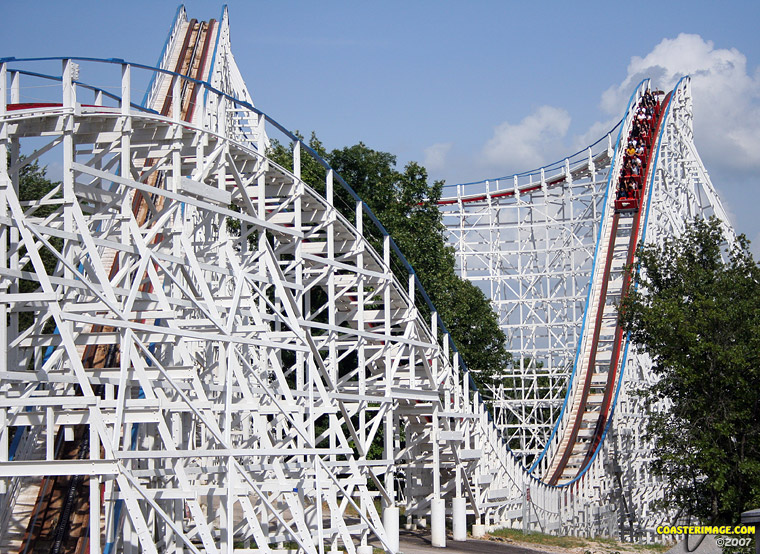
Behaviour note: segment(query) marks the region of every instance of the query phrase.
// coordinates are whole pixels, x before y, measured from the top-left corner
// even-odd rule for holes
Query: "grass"
[[[488,533],[493,536],[501,537],[520,542],[567,548],[582,547],[588,544],[586,540],[581,538],[570,536],[558,536],[535,532],[524,534],[521,530],[506,528],[501,528]]]
[[[558,536],[535,532],[524,534],[521,530],[515,529],[504,528],[491,531],[489,535],[508,539],[517,542],[563,548],[588,548],[587,552],[598,549],[601,544],[613,551],[618,552],[624,551],[635,552],[645,551],[664,552],[670,549],[672,545],[656,544],[640,544],[622,543],[614,539],[603,537],[588,539],[571,536]]]

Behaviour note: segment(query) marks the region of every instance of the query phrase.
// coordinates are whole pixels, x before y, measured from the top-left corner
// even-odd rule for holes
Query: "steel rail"
[[[613,214],[613,219],[602,284],[598,299],[596,319],[584,384],[572,428],[569,431],[569,439],[561,456],[561,460],[547,482],[553,485],[558,484],[577,445],[586,443],[577,436],[583,422],[583,417],[589,410],[588,399],[593,379],[596,358],[599,348],[600,334],[610,275],[611,266],[617,239],[617,230],[621,214],[617,208]],[[601,439],[607,422],[618,373],[620,372],[619,357],[622,338],[622,327],[619,319],[615,327],[612,356],[607,373],[607,380],[604,386],[604,396],[593,434],[586,447],[586,454],[575,475],[579,477],[594,458],[596,450],[601,447]],[[664,120],[665,106],[670,96],[657,108],[657,123],[650,128],[652,140],[648,147],[642,174],[646,176],[639,194],[639,201],[644,199],[654,175],[652,161],[658,135]],[[631,266],[639,241],[639,229],[642,205],[640,203],[634,216],[626,257],[626,265]],[[621,292],[621,302],[627,293],[629,282],[628,274],[624,274]]]
[[[589,309],[593,287],[589,286],[583,313],[583,317],[572,371],[568,383],[562,407],[548,439],[543,449],[533,462],[528,471],[532,473],[547,454],[563,422],[563,417],[569,408],[569,403],[574,383],[579,371],[579,360],[586,330]],[[625,124],[618,125],[618,136],[616,140],[612,157],[610,173],[607,178],[606,190],[603,202],[602,220],[604,220],[608,207],[608,197],[613,181],[613,172],[615,161],[619,153]],[[623,120],[624,122],[628,116],[632,112],[637,93],[649,80],[644,78],[638,85],[630,97]],[[592,279],[593,277],[593,269],[596,265],[601,245],[602,235],[601,232],[597,239],[592,262]]]

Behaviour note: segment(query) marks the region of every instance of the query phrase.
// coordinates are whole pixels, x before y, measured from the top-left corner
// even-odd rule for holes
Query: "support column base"
[[[433,547],[445,548],[446,544],[445,509],[445,499],[435,499],[431,501],[431,543]]]
[[[455,497],[452,502],[452,521],[453,541],[466,541],[467,537],[466,520],[466,499],[461,497]]]
[[[394,506],[392,507],[386,507],[383,512],[383,524],[389,545],[394,553],[399,551],[399,508]]]

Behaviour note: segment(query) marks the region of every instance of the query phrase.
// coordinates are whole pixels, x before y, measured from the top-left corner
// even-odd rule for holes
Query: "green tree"
[[[639,251],[638,290],[631,293],[623,303],[621,318],[633,342],[650,354],[658,381],[641,392],[650,405],[661,400],[671,404],[667,410],[650,414],[647,432],[654,445],[653,472],[666,478],[670,486],[664,504],[707,522],[736,524],[742,511],[760,506],[760,272],[749,251],[749,243],[743,235],[738,238],[733,248],[726,248],[718,220],[692,222],[682,237],[668,239],[661,245],[647,245]]]
[[[368,148],[363,142],[353,146],[334,150],[326,157],[330,164],[369,206],[394,240],[413,268],[450,332],[459,351],[484,394],[486,384],[495,384],[512,359],[506,348],[506,340],[488,300],[480,289],[456,275],[453,249],[446,244],[445,229],[437,203],[441,196],[443,181],[430,182],[425,168],[415,162],[408,163],[401,172],[397,170],[395,156]]]
[[[480,289],[456,275],[453,249],[447,245],[442,217],[436,203],[441,198],[443,181],[430,182],[425,167],[411,161],[401,172],[396,168],[396,157],[389,153],[373,150],[362,143],[328,152],[313,133],[308,145],[327,161],[369,207],[389,233],[411,265],[453,337],[455,343],[478,385],[496,383],[512,359],[506,348],[506,340],[488,300]],[[302,155],[302,178],[319,192],[324,192],[324,169],[308,155]],[[354,202],[348,193],[335,183],[335,204],[350,221],[354,221]],[[292,167],[291,148],[275,142],[270,151],[271,157],[286,168]],[[372,224],[366,221],[365,229],[375,247],[381,247],[380,236],[372,237]],[[397,262],[393,267],[402,283],[406,282],[406,270]]]
[[[19,188],[18,193],[19,199],[22,203],[41,199],[47,195],[61,183],[52,181],[47,177],[46,168],[41,166],[36,161],[23,167],[19,173]],[[47,248],[41,248],[40,255],[48,274],[53,274],[57,264],[57,259]],[[20,279],[19,284],[19,292],[24,293],[30,293],[39,289],[39,283],[35,280]],[[57,209],[57,205],[42,205],[34,211],[34,217],[41,218],[47,217]],[[19,329],[23,331],[33,323],[33,318],[31,312],[20,312],[19,317]],[[58,249],[62,248],[62,240],[57,237],[50,237],[51,246]],[[26,271],[33,271],[32,265],[29,261],[22,270]],[[45,331],[52,330],[52,320]],[[23,247],[20,252],[21,257],[27,251]],[[61,198],[61,193],[54,194],[54,198]]]

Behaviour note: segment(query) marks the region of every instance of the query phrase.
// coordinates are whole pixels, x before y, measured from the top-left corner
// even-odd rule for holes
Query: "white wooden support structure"
[[[398,551],[401,509],[410,524],[429,522],[435,546],[445,546],[447,507],[451,509],[454,540],[465,540],[468,515],[476,537],[492,525],[589,535],[629,533],[630,521],[596,508],[602,500],[635,501],[637,538],[649,538],[656,516],[640,508],[662,492],[644,469],[645,459],[625,449],[641,441],[641,403],[631,392],[647,377],[645,357],[629,352],[611,433],[582,478],[561,488],[545,483],[551,455],[532,472],[523,463],[541,453],[557,423],[579,343],[583,344],[582,322],[594,274],[594,252],[605,230],[604,207],[620,155],[608,136],[578,155],[536,172],[488,182],[477,191],[461,186],[442,208],[462,274],[489,292],[518,360],[510,375],[515,389],[491,391],[492,407],[484,403],[440,318],[392,240],[344,181],[294,135],[255,108],[230,51],[227,10],[217,22],[194,22],[179,10],[158,70],[118,60],[60,60],[60,73],[40,77],[35,61],[0,59],[0,550],[18,550],[44,498],[39,492],[43,477],[68,476],[76,486],[76,526],[90,534],[89,552],[231,552],[239,546],[252,552],[278,552],[288,544],[305,553]],[[681,232],[684,214],[725,215],[692,143],[690,90],[686,79],[674,91],[658,147],[644,240],[656,240]],[[20,201],[20,171],[41,158],[63,167],[63,181],[42,199]],[[90,75],[91,64],[121,83],[121,95],[84,84],[74,74]],[[267,156],[271,136],[292,147],[293,166],[282,167]],[[142,107],[136,106],[131,89],[147,70],[150,84]],[[316,183],[304,181],[307,156],[325,171]],[[42,89],[51,96],[42,102],[34,96]]]

